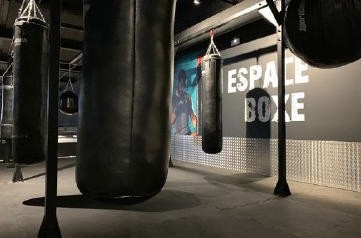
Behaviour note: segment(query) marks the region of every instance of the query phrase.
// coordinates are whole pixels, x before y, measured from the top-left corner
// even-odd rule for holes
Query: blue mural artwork
[[[174,74],[173,91],[171,113],[172,134],[185,135],[198,135],[199,108],[200,108],[198,89],[198,85],[200,81],[201,75],[200,69],[201,59],[198,54],[184,56],[176,59],[175,64]]]

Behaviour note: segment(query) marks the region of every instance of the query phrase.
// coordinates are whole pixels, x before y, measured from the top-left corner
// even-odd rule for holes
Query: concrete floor
[[[238,173],[177,162],[176,167],[170,169],[167,183],[160,194],[144,203],[133,205],[110,204],[86,199],[80,196],[74,181],[74,160],[61,159],[59,166],[59,197],[58,220],[64,238],[79,238],[124,237],[149,238],[153,237],[172,238],[191,238],[195,237],[210,238],[241,237],[274,238],[311,237],[320,238],[361,238],[361,193],[351,192],[289,181],[293,195],[287,198],[279,198],[272,194],[276,179]],[[43,217],[44,176],[44,164],[23,168],[24,177],[28,179],[23,183],[15,184],[9,183],[12,171],[0,165],[0,238],[35,238]]]

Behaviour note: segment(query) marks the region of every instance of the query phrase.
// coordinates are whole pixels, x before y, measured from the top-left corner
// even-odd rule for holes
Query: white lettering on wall
[[[258,87],[266,89],[269,88],[278,88],[278,82],[277,65],[275,61],[270,61],[263,65],[252,65],[248,68],[244,67],[228,70],[228,88],[227,93],[247,92]],[[245,98],[245,112],[244,121],[250,123],[257,120],[261,122],[278,122],[278,95],[274,95],[269,97],[263,96],[258,99],[252,98]],[[307,73],[309,66],[296,56],[295,56],[285,58],[285,69],[286,73],[285,82],[285,86],[290,86],[298,84],[304,84],[309,83],[309,77]],[[285,112],[285,122],[301,122],[305,121],[305,115],[303,111],[305,107],[304,102],[305,92],[298,92],[285,95],[285,104],[289,103],[286,111]],[[274,104],[276,107],[276,112],[272,112],[271,109]]]
[[[244,92],[248,90],[251,90],[257,87],[268,88],[274,88],[278,87],[278,78],[276,65],[277,65],[275,61],[267,62],[265,66],[259,65],[253,65],[248,68],[242,67],[238,69],[231,69],[227,71],[228,77],[228,93]],[[285,65],[286,75],[285,82],[285,86],[289,86],[297,84],[304,84],[309,82],[309,76],[306,74],[309,68],[307,64],[297,57],[294,56],[285,58]],[[286,72],[292,72],[292,68],[294,73],[293,76]]]
[[[267,88],[270,87],[271,84],[273,88],[279,87],[278,86],[278,78],[277,74],[276,65],[274,61],[270,61],[272,62],[267,63],[265,72],[264,77],[264,83],[263,88]]]
[[[258,116],[260,121],[262,122],[266,122],[270,121],[271,113],[271,102],[269,97],[265,96],[261,97],[260,97],[258,101]]]
[[[244,76],[248,74],[248,70],[245,68],[240,68],[238,72],[238,76],[237,74],[239,81],[239,83],[237,83],[237,87],[238,91],[241,91],[242,92],[247,90],[248,86],[248,81],[246,77]]]
[[[255,98],[245,98],[245,122],[253,122],[257,120],[264,122],[269,122],[272,118],[272,122],[278,122],[278,97],[277,95],[270,96],[274,104],[277,108],[272,117],[271,118],[271,109],[272,103],[270,98],[266,96],[260,97],[257,102]],[[304,102],[305,92],[299,92],[291,94],[285,94],[285,103],[286,105],[290,99],[291,102],[290,115],[286,109],[285,113],[285,122],[296,122],[305,121],[305,115],[300,111],[304,109]]]
[[[246,98],[245,103],[245,121],[248,122],[254,122],[256,118],[256,112],[255,110],[256,106],[256,102],[254,98]]]
[[[249,90],[251,90],[255,88],[256,81],[257,81],[262,78],[262,67],[259,65],[254,65],[250,67],[249,72]]]
[[[292,117],[292,121],[305,121],[305,118],[304,114],[302,114],[301,115],[300,110],[304,109],[304,104],[303,99],[305,98],[305,94],[304,92],[300,92],[298,93],[293,93],[292,96],[292,111],[291,113]]]
[[[235,70],[232,70],[228,71],[228,93],[235,93],[237,92],[237,88],[234,86],[232,86],[236,84],[236,78],[235,76],[237,72],[237,70],[233,69]]]

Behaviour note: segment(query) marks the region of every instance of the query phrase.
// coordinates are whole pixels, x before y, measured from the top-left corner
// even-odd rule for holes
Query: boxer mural
[[[172,133],[178,135],[192,135],[194,136],[198,134],[198,104],[198,86],[199,76],[200,58],[190,59],[189,58],[186,60],[180,60],[176,63],[175,72],[173,93],[171,113],[171,117]]]

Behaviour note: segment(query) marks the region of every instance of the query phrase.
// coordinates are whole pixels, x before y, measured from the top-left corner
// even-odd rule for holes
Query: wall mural
[[[200,105],[199,98],[199,84],[201,75],[200,68],[201,59],[198,54],[194,54],[181,57],[176,59],[175,63],[172,100],[171,109],[171,116],[172,134],[181,135],[192,135],[194,136],[199,134],[199,110]]]

